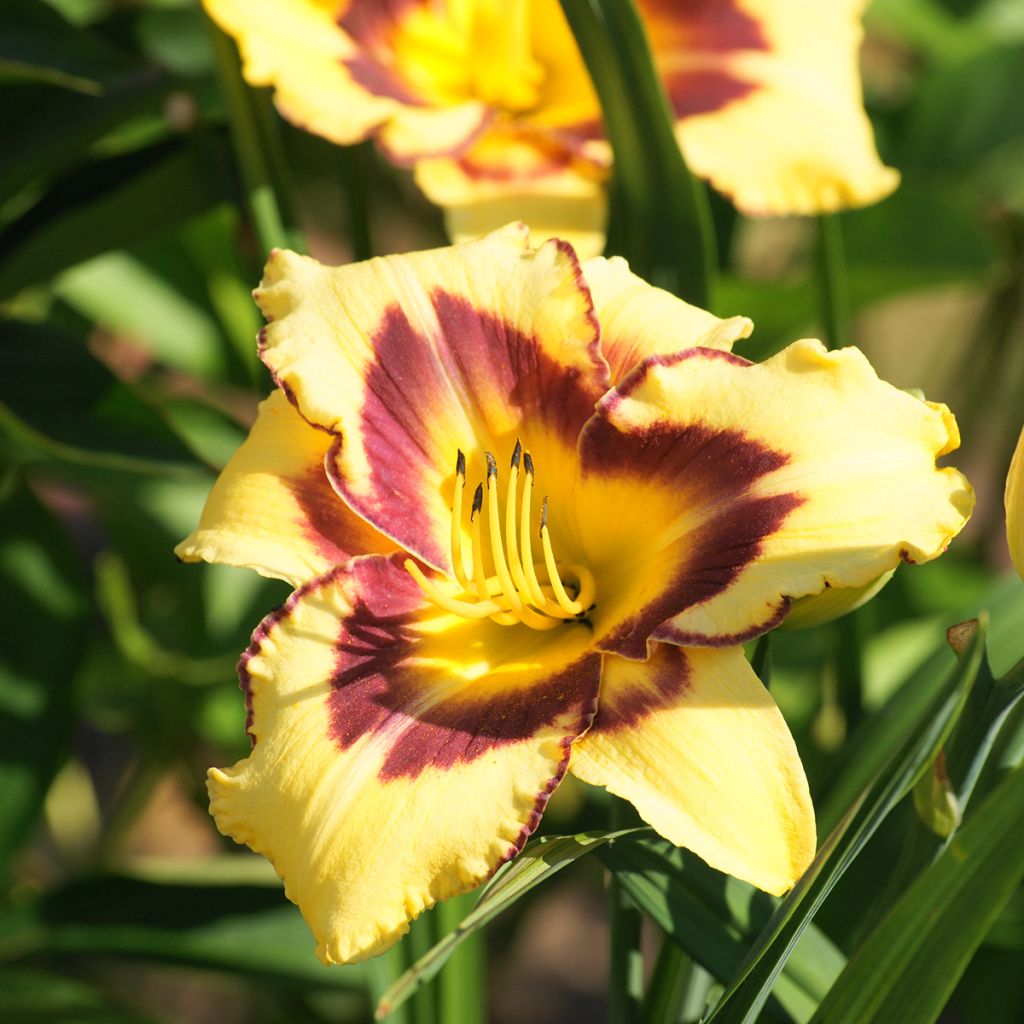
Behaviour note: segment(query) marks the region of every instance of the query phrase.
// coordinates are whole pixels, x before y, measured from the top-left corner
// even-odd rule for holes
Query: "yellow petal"
[[[537,62],[545,69],[535,110],[523,114],[523,121],[531,127],[546,128],[575,128],[580,125],[599,126],[601,119],[600,105],[581,55],[558,0],[532,0],[530,8],[531,43]]]
[[[643,0],[641,7],[650,30],[656,62],[678,114],[677,134],[690,167],[733,200],[740,209],[751,214],[807,214],[869,204],[889,194],[898,184],[898,172],[884,166],[876,153],[870,124],[862,106],[858,66],[863,0],[809,4],[799,0],[727,0],[711,5],[677,5],[664,0]]]
[[[856,349],[829,352],[817,341],[800,341],[763,364],[750,364],[728,353],[698,348],[648,361],[603,399],[580,439],[581,481],[576,497],[584,554],[568,556],[588,563],[599,582],[593,622],[603,650],[644,658],[648,636],[688,645],[734,645],[779,623],[789,600],[832,587],[863,587],[905,559],[922,562],[938,556],[967,520],[975,499],[968,483],[954,468],[936,468],[936,458],[956,448],[959,440],[952,414],[943,406],[925,402],[881,382]]]
[[[533,251],[522,225],[512,225],[478,242],[435,251],[382,258],[332,269],[283,250],[272,254],[257,299],[270,322],[263,334],[262,357],[308,419],[345,438],[330,457],[333,484],[355,510],[401,545],[435,567],[447,569],[456,455],[461,448],[467,458],[469,487],[485,477],[484,452],[489,449],[502,461],[511,455],[517,436],[546,471],[574,453],[578,433],[606,386],[607,368],[600,356],[592,305],[572,249],[553,241]]]
[[[235,38],[241,52],[245,79],[254,86],[274,86],[277,105],[287,119],[336,143],[349,144],[360,140],[394,113],[400,105],[393,97],[375,96],[354,82],[342,63],[356,52],[353,43],[336,23],[338,5],[307,0],[280,3],[275,0],[203,0],[207,13],[223,30]]]
[[[750,336],[754,324],[747,318],[738,316],[723,320],[698,307],[692,306],[664,290],[651,286],[631,272],[626,261],[620,257],[589,259],[583,266],[584,277],[590,289],[601,330],[601,350],[610,367],[613,383],[618,383],[637,365],[649,356],[664,355],[694,347],[730,350],[734,342]]]
[[[697,853],[712,866],[778,896],[793,886],[813,858],[815,847],[814,813],[800,759],[781,713],[738,649],[684,649],[657,644],[648,662],[627,661],[612,655],[605,657],[599,711],[591,730],[573,745],[571,771],[583,780],[601,786],[633,803],[643,819],[666,838]]]
[[[244,77],[253,86],[273,86],[276,105],[288,120],[339,145],[352,144],[380,129],[382,143],[395,160],[407,162],[419,156],[445,154],[461,150],[479,132],[489,116],[488,106],[474,96],[446,97],[426,103],[421,91],[435,84],[433,72],[423,81],[405,72],[416,70],[416,62],[422,63],[424,48],[412,45],[413,66],[379,55],[344,30],[342,14],[350,14],[354,5],[318,0],[289,0],[288,4],[267,0],[203,0],[207,12],[223,30],[235,38],[242,56]],[[433,25],[437,18],[414,18],[411,43],[424,43],[422,24]]]
[[[409,921],[438,901],[477,886],[523,846],[567,767],[570,743],[587,728],[596,706],[600,658],[587,652],[590,637],[583,626],[558,632],[558,642],[488,623],[453,622],[424,608],[416,584],[395,562],[371,555],[300,590],[257,630],[239,668],[251,707],[252,754],[231,768],[209,772],[211,810],[220,830],[268,857],[317,938],[318,955],[326,963],[349,962],[380,953],[407,931]]]
[[[578,154],[575,142],[561,142],[554,133],[533,132],[507,127],[488,130],[467,152],[456,158],[421,159],[415,166],[416,183],[433,202],[444,208],[447,230],[454,243],[473,240],[515,219],[525,222],[536,239],[559,238],[568,242],[582,259],[597,254],[604,249],[607,208],[603,169]]]
[[[252,568],[264,575],[284,579],[297,586],[358,554],[393,551],[396,546],[353,512],[330,486],[323,463],[334,437],[309,425],[278,390],[262,403],[250,435],[224,468],[207,500],[197,530],[175,548],[176,555],[188,562],[205,561]]]
[[[800,598],[793,602],[780,628],[789,630],[811,628],[834,620],[852,612],[861,607],[877,595],[893,577],[895,568],[881,575],[876,579],[861,587],[830,587],[818,594]]]
[[[1024,430],[1022,430],[1011,463],[1007,478],[1004,497],[1006,513],[1007,538],[1012,561],[1019,575],[1024,579]]]

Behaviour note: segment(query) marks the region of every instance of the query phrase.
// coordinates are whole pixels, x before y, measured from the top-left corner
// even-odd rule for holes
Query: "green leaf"
[[[0,591],[4,598],[4,635],[0,665],[0,810],[0,864],[6,872],[12,854],[25,841],[38,818],[46,792],[67,754],[78,715],[73,686],[76,665],[87,637],[88,613],[83,568],[64,530],[21,481],[11,477],[0,500]]]
[[[859,795],[828,839],[820,846],[818,854],[792,892],[785,898],[751,950],[741,971],[737,974],[707,1019],[707,1024],[752,1024],[757,1020],[777,978],[801,936],[833,888],[892,809],[915,784],[934,759],[955,724],[980,667],[984,652],[984,629],[980,624],[971,642],[918,723],[872,783]]]
[[[633,0],[561,0],[563,8],[597,91],[614,157],[607,251],[625,256],[637,274],[703,308],[709,306],[716,247],[706,189],[687,169],[674,134],[670,105],[653,63],[649,43]]]
[[[144,119],[161,137],[170,130],[164,112],[167,99],[182,83],[159,69],[145,68],[100,96],[88,96],[66,90],[19,84],[0,87],[0,94],[7,118],[5,145],[0,153],[0,196],[12,196],[39,179],[50,181],[71,168],[80,165],[89,148],[126,126]]]
[[[48,195],[0,234],[0,297],[9,297],[29,285],[45,282],[54,275],[99,254],[166,233],[232,196],[226,151],[212,135],[192,146],[168,141],[142,151],[94,163],[88,169],[56,182]]]
[[[192,453],[178,438],[157,411],[141,398],[137,390],[116,379],[77,339],[49,325],[10,321],[0,322],[0,355],[7,371],[0,376],[0,430],[5,428],[31,452],[63,460],[149,472],[183,470],[195,461]]]
[[[874,1024],[930,1024],[937,1019],[973,954],[1024,875],[1024,846],[1019,839],[1024,823],[1024,768],[1018,768],[1004,779],[971,820],[966,823],[936,862],[919,877],[855,954],[812,1020],[817,1024],[856,1024],[869,1020]]]
[[[97,35],[71,25],[51,8],[37,0],[5,0],[0,7],[0,83],[7,77],[53,85],[90,95],[99,95],[111,84],[137,69],[137,64]]]
[[[599,857],[636,904],[657,923],[667,937],[723,983],[737,973],[748,947],[770,918],[778,902],[751,886],[717,872],[692,853],[673,846],[665,840],[647,831],[620,839],[597,852]],[[810,925],[779,978],[765,1012],[772,1020],[807,1019],[842,969],[846,960],[822,932]]]
[[[520,854],[486,886],[475,907],[459,925],[412,965],[381,997],[376,1012],[377,1019],[385,1017],[411,997],[421,986],[434,977],[460,944],[532,889],[581,857],[610,842],[617,840],[635,830],[625,830],[618,832],[592,832],[569,836],[549,836],[531,840]]]
[[[51,973],[20,968],[0,969],[0,1018],[13,1024],[152,1024],[152,1019],[108,1004],[100,994],[88,985],[76,980]]]
[[[951,658],[948,647],[944,641],[911,671],[907,672],[893,695],[878,712],[865,721],[845,745],[838,771],[829,782],[823,799],[817,801],[817,817],[822,834],[832,831],[857,796],[899,747],[941,688]],[[1013,664],[1021,655],[1020,638],[1024,633],[1024,585],[1012,572],[978,600],[977,605],[989,610],[991,621],[988,640],[988,658],[994,666]],[[966,618],[972,612],[962,611],[946,618],[947,624]],[[918,570],[932,575],[943,567],[937,562]],[[928,629],[936,638],[940,632],[940,625],[936,623]],[[900,652],[885,648],[886,659],[891,659]],[[897,636],[900,648],[907,646],[905,637]],[[956,580],[957,587],[962,591],[965,582]]]
[[[60,887],[27,906],[0,918],[0,956],[111,955],[216,969],[304,987],[347,989],[363,986],[366,974],[362,965],[326,968],[316,959],[314,939],[296,907],[285,898],[279,882],[273,878],[260,885],[229,862],[250,862],[248,857],[230,857],[225,867],[234,876],[232,884],[224,884],[225,871],[175,882],[119,875],[89,878]]]
[[[898,162],[900,166],[921,167],[947,174],[961,174],[983,162],[998,148],[1024,136],[1024,108],[1018,100],[1024,89],[1024,46],[1018,45],[991,45],[968,59],[955,62],[926,79],[912,107],[903,132]]]

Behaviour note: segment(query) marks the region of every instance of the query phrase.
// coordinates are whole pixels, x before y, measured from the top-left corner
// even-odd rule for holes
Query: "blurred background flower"
[[[607,209],[605,186],[611,159],[598,100],[558,0],[471,0],[467,2],[324,0],[203,0],[213,19],[239,43],[246,80],[256,86],[273,86],[276,107],[294,124],[344,146],[372,136],[390,161],[415,167],[415,180],[429,198],[443,207],[452,240],[475,237],[516,218],[526,221],[539,239],[553,235],[570,240],[585,257],[602,250]],[[858,62],[863,0],[810,5],[802,0],[720,0],[714,3],[641,0],[638,5],[674,119],[676,135],[690,167],[746,213],[764,215],[819,213],[873,203],[895,189],[899,175],[879,162],[862,102]]]

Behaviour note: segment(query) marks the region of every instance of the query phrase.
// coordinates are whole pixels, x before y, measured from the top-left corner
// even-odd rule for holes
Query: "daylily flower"
[[[1022,430],[1011,463],[1007,477],[1004,497],[1006,516],[1007,538],[1012,561],[1019,575],[1024,579],[1024,430]]]
[[[553,240],[533,250],[523,225],[512,225],[475,243],[332,268],[287,251],[273,252],[256,298],[267,319],[259,349],[278,386],[212,492],[197,531],[177,549],[182,558],[243,564],[298,585],[291,598],[259,626],[239,665],[254,750],[233,768],[210,771],[211,809],[220,830],[271,859],[313,930],[324,962],[359,960],[388,948],[425,907],[478,885],[521,849],[566,771],[629,800],[660,834],[772,894],[789,890],[813,857],[816,829],[805,777],[786,723],[737,646],[780,622],[791,599],[833,586],[863,586],[905,559],[922,562],[939,554],[964,523],[974,499],[963,476],[934,462],[959,443],[950,412],[881,383],[857,349],[829,352],[817,341],[799,341],[760,366],[729,352],[752,328],[744,317],[720,320],[640,281],[619,258],[579,263],[569,245]]]
[[[430,199],[445,208],[450,234],[457,240],[477,236],[516,216],[527,221],[539,235],[567,238],[588,254],[602,249],[610,149],[602,134],[600,106],[558,0],[203,0],[208,12],[239,43],[249,83],[274,86],[277,106],[293,123],[342,145],[374,136],[390,160],[415,165],[417,182]],[[677,135],[691,169],[751,214],[807,214],[873,203],[895,189],[899,175],[880,163],[862,104],[857,62],[864,0],[835,0],[816,4],[798,0],[637,0],[676,120]]]

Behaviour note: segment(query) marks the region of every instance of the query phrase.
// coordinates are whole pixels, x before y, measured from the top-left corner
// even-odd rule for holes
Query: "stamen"
[[[451,553],[454,576],[462,588],[462,593],[447,592],[430,578],[410,559],[404,563],[426,598],[451,614],[471,619],[489,619],[502,625],[523,624],[537,630],[549,630],[585,614],[592,605],[596,591],[593,575],[582,565],[561,565],[555,560],[548,525],[548,498],[543,500],[539,532],[549,584],[541,585],[532,552],[531,507],[535,470],[532,457],[517,439],[511,462],[503,521],[499,513],[498,466],[491,452],[486,452],[486,479],[475,488],[470,512],[471,570],[467,572],[462,540],[463,493],[466,482],[466,458],[460,450],[457,454],[451,530]],[[485,487],[488,523],[486,536],[490,544],[493,575],[488,575],[483,524]],[[575,579],[577,598],[571,600],[561,579]],[[520,493],[520,467],[524,470]]]
[[[426,597],[433,603],[445,610],[465,618],[480,619],[485,618],[501,610],[499,605],[491,601],[484,601],[473,603],[458,600],[446,594],[424,575],[422,571],[410,558],[404,562],[404,567],[412,576]]]
[[[487,602],[489,597],[488,581],[483,559],[483,547],[481,523],[483,500],[483,485],[479,484],[475,490],[471,512],[472,535],[473,581],[480,602]],[[518,622],[519,618],[512,613],[496,610],[492,615],[494,621],[508,625]]]
[[[497,467],[493,456],[487,451],[486,456],[488,464],[487,489],[488,503],[489,529],[492,553],[496,573],[501,584],[503,593],[514,612],[521,613],[524,607],[509,572],[505,557],[501,534],[497,494]]]
[[[462,549],[462,536],[461,532],[463,491],[465,487],[466,465],[464,453],[459,448],[457,455],[455,493],[453,500],[451,526],[451,559],[455,577],[464,589],[470,590],[469,578],[465,570]]]
[[[533,563],[530,521],[530,516],[534,467],[531,455],[527,451],[524,455],[525,474],[521,510],[521,525],[522,565],[528,590],[533,604],[539,608],[544,608],[548,602],[540,586]]]
[[[532,599],[519,557],[517,537],[516,501],[518,493],[518,478],[522,450],[521,441],[517,439],[511,462],[509,481],[506,498],[505,533],[505,548],[511,575],[517,589],[524,592]]]
[[[583,612],[584,607],[579,601],[575,601],[569,598],[562,584],[554,557],[547,525],[547,513],[548,499],[545,495],[542,506],[540,530],[545,561],[550,583],[559,605],[566,611],[576,616]]]

